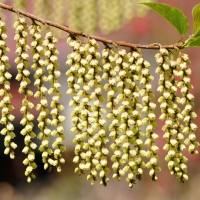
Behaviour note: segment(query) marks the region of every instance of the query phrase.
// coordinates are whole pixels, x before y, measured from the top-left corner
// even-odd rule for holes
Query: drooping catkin
[[[44,52],[42,44],[43,43],[42,38],[42,33],[41,26],[35,23],[33,23],[29,28],[30,35],[32,35],[31,43],[32,51],[31,53],[33,57],[33,63],[31,67],[35,72],[34,76],[35,80],[34,84],[37,88],[37,90],[34,95],[35,98],[39,98],[39,102],[36,107],[37,108],[35,109],[39,111],[39,115],[37,119],[40,131],[37,137],[41,140],[42,140],[41,144],[38,149],[42,152],[42,158],[44,165],[44,169],[45,169],[49,168],[49,164],[48,162],[49,156],[53,153],[49,146],[50,139],[49,138],[51,131],[48,127],[49,124],[50,126],[51,121],[48,117],[49,112],[48,107],[48,103],[47,99],[46,94],[48,90],[44,84],[47,80],[47,78],[44,73],[45,73],[45,63],[43,59],[44,55]]]
[[[146,151],[144,149],[143,138],[145,135],[141,130],[142,125],[146,123],[142,119],[141,113],[141,109],[148,104],[142,106],[139,99],[140,93],[142,90],[144,94],[149,95],[149,91],[145,91],[145,89],[141,90],[141,86],[139,84],[139,80],[146,78],[149,78],[149,73],[143,74],[144,68],[148,68],[148,62],[143,59],[141,52],[137,50],[132,50],[127,54],[126,63],[122,64],[123,68],[126,72],[120,84],[123,89],[124,96],[126,100],[128,106],[125,111],[121,116],[123,122],[124,121],[127,128],[126,132],[127,141],[123,145],[124,153],[122,157],[129,158],[125,161],[127,161],[127,165],[123,169],[123,171],[128,172],[128,176],[126,179],[127,182],[129,182],[129,187],[134,187],[132,185],[136,183],[136,179],[141,180],[143,173],[143,168],[146,168],[143,158],[146,154]],[[122,104],[123,106],[123,101]]]
[[[184,142],[188,147],[188,152],[192,154],[198,154],[198,152],[197,148],[200,144],[196,141],[196,137],[195,132],[197,128],[197,126],[193,121],[197,116],[197,114],[193,111],[194,103],[193,104],[194,97],[190,92],[190,90],[194,88],[190,82],[190,78],[191,70],[188,66],[190,62],[188,55],[183,53],[179,51],[179,55],[176,61],[176,63],[179,69],[178,76],[182,80],[178,82],[178,88],[180,88],[182,96],[181,100],[180,98],[180,103],[186,106],[184,108],[181,113],[183,117],[184,127],[182,131],[185,135],[188,135]]]
[[[84,145],[84,139],[87,138],[87,133],[84,129],[85,123],[88,127],[88,118],[85,120],[81,120],[88,116],[88,112],[90,112],[86,109],[91,110],[87,100],[88,98],[88,92],[90,89],[87,80],[85,79],[85,75],[88,69],[87,67],[88,63],[85,58],[85,50],[84,46],[78,37],[70,36],[66,39],[68,44],[73,50],[67,57],[66,65],[71,67],[67,70],[66,74],[68,77],[67,81],[69,88],[66,93],[68,94],[72,94],[73,96],[69,103],[69,107],[73,107],[73,111],[71,112],[72,122],[74,125],[71,131],[75,136],[73,142],[75,145],[75,151],[74,149],[75,156],[73,162],[79,164],[75,169],[75,173],[84,174],[86,153],[83,151]],[[82,110],[82,115],[80,114]],[[82,102],[79,100],[82,99]]]
[[[10,68],[8,55],[7,57],[5,54],[11,50],[7,47],[6,42],[7,37],[5,24],[6,23],[1,20],[0,21],[0,84],[4,86],[3,87],[0,91],[0,96],[4,98],[0,101],[0,107],[2,108],[1,112],[1,116],[0,123],[5,125],[3,126],[6,126],[1,130],[1,134],[5,136],[4,141],[5,150],[4,151],[5,154],[9,154],[11,159],[15,159],[14,149],[18,148],[16,143],[12,141],[16,135],[15,135],[14,131],[14,127],[12,123],[15,117],[10,113],[14,108],[11,103],[12,95],[9,91],[10,89],[10,84],[9,80],[10,80],[12,76],[8,71],[9,67]]]
[[[163,138],[164,137],[166,141],[165,147],[164,145],[163,149],[169,152],[164,159],[168,162],[168,166],[170,173],[183,182],[188,179],[187,172],[187,166],[184,164],[187,162],[187,158],[182,153],[186,148],[183,142],[184,137],[183,132],[183,125],[180,123],[183,118],[179,107],[180,99],[177,95],[177,87],[178,83],[176,79],[175,79],[178,74],[178,70],[172,54],[166,49],[160,47],[160,51],[155,55],[156,61],[159,65],[155,72],[160,74],[158,92],[162,93],[162,96],[157,100],[160,104],[161,112],[160,120],[165,120],[165,124],[162,129],[164,132]]]
[[[62,154],[66,149],[66,148],[63,144],[63,140],[65,139],[64,130],[62,123],[65,119],[65,118],[61,113],[61,112],[64,108],[64,107],[60,102],[62,95],[59,90],[61,86],[59,82],[58,81],[59,76],[60,77],[61,73],[59,70],[58,58],[57,56],[59,52],[58,51],[55,46],[58,40],[53,35],[51,31],[46,32],[45,40],[43,42],[44,47],[45,45],[44,54],[46,58],[45,63],[47,67],[48,75],[47,79],[51,84],[51,86],[49,90],[48,89],[48,94],[53,95],[50,105],[51,109],[50,113],[52,118],[51,121],[51,126],[56,127],[51,131],[51,135],[56,138],[52,145],[53,148],[54,160],[50,158],[48,159],[48,163],[56,167],[58,172],[61,172],[61,164],[65,163],[65,159],[63,158]],[[46,140],[47,144],[50,141]]]
[[[140,158],[145,157],[150,158],[150,161],[145,165],[144,161],[141,160],[140,163],[137,163],[137,158],[135,162],[137,165],[138,171],[135,177],[140,180],[142,176],[142,168],[151,168],[150,173],[152,180],[157,180],[156,171],[160,170],[157,163],[158,158],[157,154],[158,148],[155,143],[155,141],[159,136],[152,130],[156,127],[155,116],[154,111],[156,106],[151,100],[154,96],[152,89],[151,81],[153,80],[153,76],[150,73],[150,64],[146,59],[145,61],[142,54],[139,49],[134,49],[129,54],[129,68],[131,72],[131,76],[130,77],[133,85],[132,88],[133,95],[132,97],[133,101],[132,106],[134,119],[132,119],[134,123],[133,130],[137,130],[137,134],[135,135],[136,139],[136,145],[134,150],[136,151],[136,158],[138,157]],[[145,135],[141,130],[143,125],[147,125]],[[143,145],[149,146],[149,148],[146,152]],[[143,118],[140,112],[145,113],[147,116]],[[139,100],[139,96],[142,96],[142,105]],[[146,135],[146,139],[144,144],[142,138]]]
[[[139,79],[141,71],[141,66],[137,65],[135,70],[133,65],[138,60],[134,56],[136,52],[132,51],[127,54],[125,50],[121,49],[117,57],[115,70],[118,74],[117,79],[117,87],[120,88],[120,93],[117,98],[122,101],[122,105],[118,109],[121,114],[121,124],[118,129],[124,134],[120,138],[122,142],[123,153],[121,161],[125,165],[121,171],[123,175],[123,173],[128,173],[126,180],[129,184],[129,187],[131,187],[136,183],[136,179],[141,180],[143,173],[143,169],[145,165],[143,158],[145,156],[145,152],[142,139],[145,134],[141,131],[142,121],[141,115],[140,113],[141,105],[139,102],[139,93],[140,89],[137,83]]]
[[[103,116],[106,112],[106,110],[102,107],[101,102],[105,101],[104,100],[102,93],[102,79],[99,72],[103,71],[99,65],[100,53],[98,52],[99,46],[95,39],[89,39],[87,45],[86,44],[87,59],[89,63],[89,68],[92,69],[91,74],[87,73],[86,77],[89,81],[89,83],[88,83],[92,91],[90,96],[90,100],[92,104],[91,109],[92,110],[91,117],[92,118],[91,125],[92,130],[91,137],[94,141],[94,145],[92,141],[91,145],[92,145],[94,149],[92,152],[93,156],[90,157],[90,159],[93,163],[97,170],[100,171],[99,174],[101,180],[100,184],[106,185],[109,180],[107,177],[107,173],[109,173],[109,169],[107,166],[107,155],[109,151],[106,147],[106,145],[109,141],[106,135],[106,127],[105,129],[106,122]],[[93,160],[94,156],[96,158]]]
[[[108,83],[103,87],[107,90],[109,87],[108,95],[108,99],[107,108],[111,109],[111,112],[106,116],[113,119],[109,127],[110,132],[111,131],[109,136],[115,140],[110,147],[114,152],[114,154],[111,158],[112,162],[114,162],[112,166],[114,173],[113,177],[119,180],[128,172],[127,182],[129,182],[129,187],[132,187],[135,182],[135,178],[140,180],[143,173],[143,168],[145,167],[145,163],[141,159],[145,156],[145,152],[143,148],[143,142],[141,139],[144,135],[140,130],[142,123],[141,116],[138,111],[138,107],[142,106],[138,103],[139,93],[139,87],[134,83],[140,79],[136,74],[131,68],[132,65],[128,61],[133,62],[133,58],[131,53],[128,55],[124,49],[120,49],[115,55],[113,59],[111,55],[109,55],[105,58],[105,64],[103,65],[104,71],[107,75],[109,79],[109,83]],[[115,61],[115,65],[110,65],[106,60],[109,61],[110,60]],[[114,94],[118,92],[120,93],[116,96]],[[121,104],[120,107],[116,105]],[[106,54],[106,51],[102,53]]]
[[[133,64],[133,69],[137,69],[141,74],[140,79],[140,83],[144,88],[139,91],[139,92],[142,97],[142,113],[145,113],[147,116],[142,119],[142,123],[143,125],[147,125],[145,133],[146,136],[145,145],[149,147],[149,148],[146,152],[145,156],[151,159],[146,163],[146,167],[150,169],[149,174],[151,177],[153,181],[155,181],[159,178],[156,176],[156,172],[160,171],[160,167],[158,165],[158,157],[157,153],[159,149],[155,142],[155,140],[159,137],[157,133],[153,132],[157,125],[155,113],[156,104],[151,101],[154,97],[154,95],[152,91],[152,86],[151,82],[154,78],[150,73],[150,63],[146,60],[144,60],[142,53],[138,50],[133,53],[134,58],[136,59],[135,64],[134,66]]]
[[[114,153],[115,154],[111,157],[112,163],[113,161],[112,167],[114,172],[113,177],[113,178],[117,178],[119,181],[121,178],[121,176],[119,172],[120,170],[120,164],[121,166],[120,160],[122,152],[121,149],[121,144],[119,127],[120,119],[117,104],[120,100],[117,101],[116,93],[118,90],[117,88],[116,71],[115,72],[116,58],[115,53],[111,50],[107,48],[102,51],[102,55],[103,59],[102,63],[104,71],[103,76],[104,79],[108,78],[108,84],[107,82],[104,86],[104,90],[108,91],[107,94],[107,101],[106,106],[109,111],[108,115],[107,113],[107,118],[112,120],[108,127],[110,134],[109,132],[109,137],[113,138],[114,141],[111,143],[110,148]]]
[[[106,111],[100,106],[100,102],[103,100],[103,96],[101,94],[102,90],[100,85],[101,81],[101,78],[98,73],[102,69],[98,66],[98,62],[100,55],[97,51],[98,46],[95,40],[89,40],[87,44],[82,44],[79,38],[74,38],[69,35],[67,42],[73,51],[68,57],[66,64],[70,66],[70,68],[66,74],[68,77],[68,84],[69,88],[67,92],[68,94],[72,94],[74,95],[69,105],[75,107],[73,112],[71,113],[74,126],[71,131],[76,134],[73,141],[75,144],[75,156],[73,161],[79,164],[75,171],[81,173],[88,170],[89,174],[86,179],[91,180],[92,185],[97,179],[97,170],[100,171],[99,175],[101,179],[101,184],[107,185],[108,179],[105,175],[110,171],[107,167],[107,157],[108,151],[105,145],[109,140],[105,137],[105,120],[101,117]],[[94,91],[89,95],[90,90]],[[92,100],[94,105],[90,105]]]
[[[29,65],[30,65],[28,60],[29,56],[27,52],[30,48],[27,43],[27,39],[28,35],[27,30],[28,26],[27,25],[24,17],[20,16],[19,15],[17,20],[14,24],[15,31],[15,35],[14,40],[16,40],[17,41],[16,46],[16,52],[19,56],[15,59],[15,63],[17,64],[18,75],[17,73],[16,79],[21,82],[20,83],[19,93],[23,93],[24,94],[24,98],[22,101],[22,106],[20,110],[20,111],[23,115],[23,119],[19,122],[25,127],[21,130],[21,134],[24,136],[24,140],[25,146],[22,151],[25,155],[26,153],[28,158],[24,159],[23,164],[28,166],[27,167],[25,173],[28,182],[31,182],[31,179],[35,178],[35,174],[33,172],[33,168],[34,170],[37,166],[35,162],[35,150],[37,146],[32,140],[37,135],[33,132],[34,122],[33,124],[34,117],[32,113],[31,115],[30,108],[31,110],[34,106],[32,102],[31,103],[28,97],[33,96],[33,92],[28,88],[28,86],[31,82],[30,77],[29,79],[30,73],[28,69]]]

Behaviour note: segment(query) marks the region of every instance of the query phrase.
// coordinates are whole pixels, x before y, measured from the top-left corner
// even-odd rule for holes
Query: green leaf
[[[200,47],[200,26],[199,28],[196,32],[196,33],[191,36],[193,37],[191,37],[187,40],[185,42],[184,46],[187,47]]]
[[[193,23],[193,32],[195,33],[200,27],[200,4],[197,4],[193,9],[192,11],[193,19],[194,20]]]
[[[195,33],[195,35],[194,33],[192,37],[200,37],[200,26],[199,28]]]
[[[189,40],[187,41],[189,42],[187,42],[185,47],[200,47],[200,37],[195,37],[197,38],[192,38]]]
[[[186,17],[183,13],[182,11],[177,8],[170,6],[166,4],[160,3],[152,3],[149,2],[145,3],[140,3],[147,6],[151,8],[163,17],[173,25],[174,25],[177,30],[178,30],[181,35],[183,35],[187,32],[189,25],[188,21]]]

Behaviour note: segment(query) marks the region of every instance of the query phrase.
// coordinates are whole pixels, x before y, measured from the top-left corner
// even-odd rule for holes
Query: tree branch
[[[90,35],[88,35],[81,31],[75,30],[72,29],[65,25],[60,24],[46,20],[43,19],[31,14],[24,11],[19,10],[14,8],[14,7],[0,3],[0,8],[13,12],[14,12],[29,18],[32,20],[38,21],[39,22],[45,25],[45,24],[59,29],[69,33],[70,34],[88,38],[94,39],[105,44],[122,46],[127,47],[133,48],[152,49],[159,49],[160,47],[159,45],[155,43],[151,44],[135,44],[129,43],[125,41],[115,41],[106,39],[101,37]],[[168,45],[164,45],[161,47],[168,49],[174,49],[174,47],[178,47],[179,49],[184,48],[182,43],[175,43],[177,44]]]

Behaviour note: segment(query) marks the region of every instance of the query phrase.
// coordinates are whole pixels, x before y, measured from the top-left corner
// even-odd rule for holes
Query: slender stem
[[[0,3],[0,8],[13,12],[14,12],[27,17],[31,19],[39,22],[59,29],[69,33],[70,34],[84,37],[94,39],[104,44],[115,45],[133,48],[152,49],[159,49],[160,47],[159,45],[154,43],[152,44],[134,44],[124,41],[115,41],[106,39],[101,37],[90,35],[88,35],[81,31],[75,30],[72,29],[65,25],[61,24],[60,24],[46,20],[43,19],[29,13],[16,9],[12,6]],[[168,45],[164,45],[161,47],[168,49],[174,49],[174,47],[178,47],[179,49],[184,48],[182,43],[175,43],[177,44]]]

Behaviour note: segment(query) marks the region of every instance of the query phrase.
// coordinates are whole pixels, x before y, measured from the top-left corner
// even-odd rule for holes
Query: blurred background
[[[160,149],[159,154],[160,158],[159,163],[163,170],[158,174],[158,182],[152,182],[146,169],[142,180],[140,181],[130,189],[124,178],[119,182],[112,179],[112,171],[110,174],[110,181],[107,187],[101,186],[98,181],[92,187],[89,181],[86,181],[86,175],[79,176],[73,172],[76,165],[72,162],[74,155],[74,145],[72,142],[73,136],[70,130],[72,126],[70,114],[71,110],[68,105],[70,98],[65,93],[68,88],[65,73],[68,68],[65,64],[67,55],[72,51],[66,43],[67,33],[51,28],[52,31],[60,38],[57,47],[59,51],[59,62],[62,75],[59,80],[62,86],[61,90],[63,94],[62,102],[65,106],[64,114],[67,120],[64,123],[66,139],[65,142],[67,150],[64,154],[66,162],[62,167],[62,172],[58,174],[54,168],[51,173],[43,170],[40,152],[36,152],[36,161],[39,167],[35,170],[37,178],[28,184],[24,175],[25,167],[22,162],[25,157],[21,151],[24,145],[23,137],[20,134],[21,127],[19,123],[22,117],[20,112],[19,112],[23,95],[18,94],[19,83],[15,79],[17,72],[16,65],[13,60],[18,56],[15,53],[15,48],[13,23],[16,18],[15,14],[1,9],[1,16],[6,22],[7,31],[8,37],[7,44],[10,49],[9,55],[12,75],[11,92],[13,95],[12,103],[15,107],[13,113],[16,117],[15,122],[15,132],[17,136],[15,140],[18,145],[16,152],[16,157],[13,161],[7,156],[3,154],[4,148],[3,142],[5,137],[0,136],[0,200],[86,200],[120,200],[124,199],[159,200],[198,200],[200,195],[200,155],[187,155],[189,159],[188,166],[189,181],[182,184],[174,177],[170,175],[164,158],[166,154],[162,149],[164,142],[162,128],[163,123],[158,120],[158,126],[156,130],[160,137],[157,143]],[[155,13],[138,4],[140,0],[5,0],[0,2],[7,4],[34,14],[45,19],[64,24],[75,29],[99,36],[114,40],[122,40],[134,43],[148,44],[156,42],[163,44],[173,44],[179,41],[180,37],[175,28]],[[200,80],[199,61],[200,49],[196,48],[189,48],[182,51],[188,54],[192,62],[190,66],[192,70],[191,80],[194,87],[192,91],[195,97],[195,111],[199,116],[195,121],[200,128]],[[184,39],[186,40],[192,32],[192,17],[191,12],[193,7],[200,2],[198,0],[182,1],[160,0],[156,2],[166,3],[179,8],[183,11],[189,20],[190,28]],[[154,72],[157,66],[154,60],[155,50],[143,50],[144,56],[151,64],[151,69],[154,76],[153,87],[156,94],[155,103],[158,96],[156,92],[158,77]],[[199,130],[196,132],[198,141],[200,141]],[[38,112],[32,108],[32,112],[37,116]],[[161,115],[159,109],[157,109],[157,116]],[[36,124],[35,133],[39,131]],[[32,86],[33,91],[36,91],[36,87]],[[32,20],[27,20],[30,25]],[[41,142],[36,139],[36,143]]]

